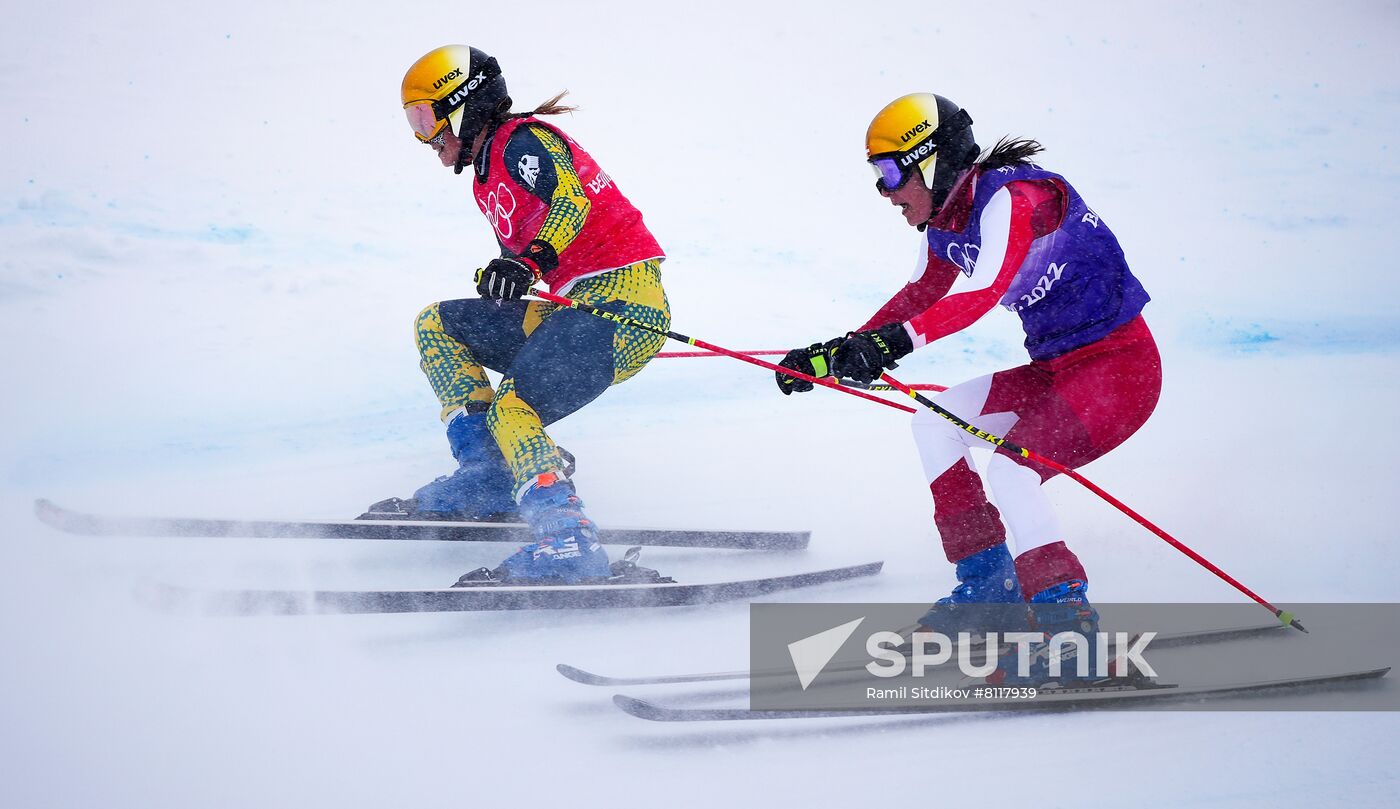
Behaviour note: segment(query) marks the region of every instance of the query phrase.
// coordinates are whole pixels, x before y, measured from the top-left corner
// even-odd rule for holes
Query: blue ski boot
[[[447,436],[453,455],[460,467],[451,474],[441,477],[417,490],[411,499],[390,498],[373,505],[357,519],[458,520],[469,521],[507,521],[515,519],[516,506],[512,496],[515,480],[487,426],[485,409],[474,413],[461,412],[447,423]]]
[[[1087,584],[1084,580],[1074,579],[1047,588],[1035,594],[1030,601],[1031,630],[1042,634],[1044,639],[1031,644],[1028,670],[1023,675],[1019,670],[1019,652],[1014,648],[1003,654],[997,671],[988,680],[998,685],[1042,687],[1052,683],[1064,687],[1084,686],[1108,677],[1097,673],[1099,660],[1097,638],[1099,619],[1097,611],[1087,599]],[[1052,673],[1050,662],[1051,639],[1067,632],[1070,636],[1065,643],[1059,644],[1061,660],[1058,673]],[[1082,644],[1072,635],[1083,639]]]
[[[940,599],[917,623],[925,629],[944,634],[955,640],[958,632],[1022,631],[1027,628],[1026,608],[1013,561],[1005,542],[964,558],[956,563],[956,575],[960,582],[950,595]]]
[[[570,480],[553,473],[547,473],[536,478],[521,496],[519,506],[520,514],[530,525],[537,541],[524,547],[506,559],[491,573],[493,578],[507,584],[573,584],[591,580],[606,580],[612,572],[607,553],[599,543],[596,525],[582,512],[583,504]],[[463,577],[465,586],[474,572]]]

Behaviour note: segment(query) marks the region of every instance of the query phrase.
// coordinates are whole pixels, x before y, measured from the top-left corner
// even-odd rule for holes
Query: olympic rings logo
[[[503,240],[510,239],[513,233],[513,225],[510,219],[516,209],[516,201],[510,189],[503,183],[499,183],[496,190],[488,193],[486,200],[477,200],[485,216],[495,229]]]

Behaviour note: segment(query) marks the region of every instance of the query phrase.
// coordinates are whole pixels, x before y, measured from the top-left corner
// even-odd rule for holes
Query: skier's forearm
[[[535,238],[552,246],[558,255],[562,253],[574,240],[582,230],[591,208],[591,202],[585,194],[580,180],[575,170],[567,148],[560,138],[545,129],[535,133],[549,154],[557,179],[551,198],[548,213]]]

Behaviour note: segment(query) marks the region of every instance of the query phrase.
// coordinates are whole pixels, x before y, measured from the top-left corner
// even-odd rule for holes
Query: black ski
[[[752,672],[745,670],[647,676],[617,677],[598,674],[573,666],[561,663],[555,669],[567,679],[587,685],[611,686],[648,685],[740,680],[756,677],[794,676],[791,669],[775,669]],[[1153,648],[1160,648],[1237,639],[1283,628],[1283,623],[1270,622],[1251,626],[1189,631],[1159,634],[1152,642]],[[864,669],[864,664],[844,664],[827,667],[826,672],[856,671]],[[947,665],[956,665],[951,660]]]
[[[89,514],[66,509],[42,498],[35,502],[35,513],[41,521],[64,532],[87,535],[161,537],[335,538],[342,539],[497,542],[523,544],[534,541],[527,526],[517,523],[497,523],[383,520],[301,521],[243,520],[155,517],[127,517]],[[807,531],[708,530],[606,527],[599,531],[604,544],[723,549],[790,550],[806,548],[811,534]]]
[[[346,591],[251,590],[202,591],[166,585],[151,585],[141,592],[143,599],[161,608],[223,614],[385,613],[550,609],[654,607],[696,605],[761,596],[770,593],[874,575],[882,569],[883,561],[798,574],[703,584],[680,583],[512,586],[496,585],[424,590]]]
[[[878,710],[753,710],[741,708],[691,708],[671,707],[619,694],[613,697],[614,703],[625,712],[637,717],[654,721],[715,721],[903,716],[956,711],[997,711],[1080,708],[1102,705],[1215,696],[1376,679],[1386,675],[1391,668],[1383,668],[1318,675],[1309,675],[1217,685],[1187,686],[1170,684],[1134,685],[1110,685],[1049,691],[1042,690],[1035,699],[990,699],[942,701],[936,707],[922,708],[915,707]]]

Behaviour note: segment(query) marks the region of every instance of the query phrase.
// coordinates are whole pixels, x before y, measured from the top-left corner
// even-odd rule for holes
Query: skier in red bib
[[[571,467],[544,429],[638,372],[660,349],[665,337],[543,302],[519,300],[535,284],[546,283],[552,291],[666,330],[671,316],[659,273],[664,252],[615,182],[576,141],[539,117],[573,110],[559,103],[562,93],[529,112],[515,113],[497,60],[470,46],[450,45],[430,51],[409,68],[402,83],[402,104],[416,137],[459,175],[469,166],[474,201],[493,230],[502,253],[476,272],[477,298],[440,301],[425,308],[414,322],[421,365],[438,399],[457,470],[419,489],[410,500],[392,498],[373,505],[363,518],[452,519],[479,520],[520,516],[532,527],[536,540],[489,572],[473,571],[460,584],[483,579],[530,583],[571,583],[609,576],[609,560],[569,476]],[[500,372],[501,381],[493,387],[484,370]]]
[[[1036,141],[1003,139],[984,156],[974,140],[969,114],[944,97],[923,93],[900,97],[878,113],[867,130],[867,158],[877,176],[877,190],[926,238],[913,278],[864,324],[843,336],[789,352],[781,365],[810,374],[871,382],[906,354],[966,328],[999,305],[1020,317],[1030,362],[959,384],[938,397],[937,403],[980,429],[1005,438],[1074,469],[1108,453],[1139,429],[1155,408],[1162,382],[1157,347],[1140,313],[1150,298],[1132,273],[1109,226],[1064,178],[1029,161],[1042,149]],[[1041,487],[1056,473],[1010,452],[997,451],[984,472],[1000,508],[993,506],[968,450],[985,444],[931,411],[920,409],[912,428],[934,504],[934,519],[948,560],[955,565],[959,584],[922,622],[933,629],[956,628],[960,618],[988,614],[974,605],[1029,602],[1041,628],[1053,630],[1096,626],[1097,615],[1087,599],[1087,576]],[[778,373],[778,386],[785,394],[812,389],[812,384]]]

